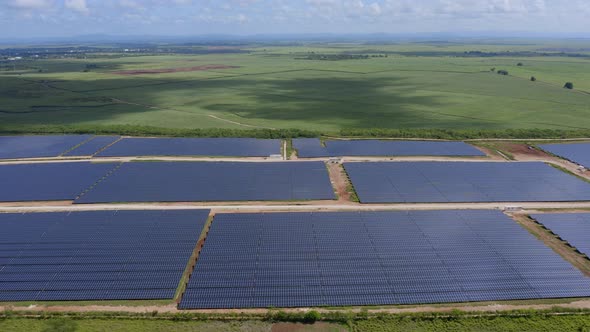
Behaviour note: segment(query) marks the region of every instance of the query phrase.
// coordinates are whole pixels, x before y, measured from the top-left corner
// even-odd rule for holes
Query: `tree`
[[[566,84],[565,82],[564,88],[568,89],[572,89],[574,88],[574,84],[571,82],[567,82]]]
[[[537,80],[535,76],[533,76],[529,79],[533,82],[535,82]]]

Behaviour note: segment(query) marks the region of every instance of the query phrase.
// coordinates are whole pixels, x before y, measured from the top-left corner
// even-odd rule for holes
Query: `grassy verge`
[[[291,159],[291,157],[294,151],[293,144],[292,140],[291,139],[287,139],[286,142],[286,155],[287,159]]]
[[[209,216],[202,230],[194,250],[191,256],[179,283],[179,285],[175,294],[175,300],[180,303],[181,297],[185,291],[191,274],[194,269],[197,260],[205,240],[214,217],[213,216]]]
[[[344,165],[340,165],[341,171],[346,178],[347,180],[347,185],[346,189],[350,194],[350,201],[358,203],[360,203],[360,200],[352,182],[348,174],[343,166]]]
[[[510,160],[515,160],[514,156],[510,153],[504,150],[500,147],[498,143],[494,142],[469,142],[473,145],[488,149],[497,154],[503,158]]]
[[[22,311],[0,312],[0,330],[5,331],[166,331],[268,331],[277,323],[303,323],[299,326],[308,328],[292,331],[331,331],[342,330],[345,326],[351,331],[522,331],[566,331],[587,332],[590,328],[590,310],[554,309],[544,311],[524,310],[498,313],[496,312],[482,313],[455,311],[444,313],[429,313],[397,314],[361,312],[333,312],[324,313],[313,311],[288,313],[281,311],[270,310],[265,314],[211,314],[191,313],[169,314],[155,312],[145,313],[66,313],[52,312],[38,313]]]

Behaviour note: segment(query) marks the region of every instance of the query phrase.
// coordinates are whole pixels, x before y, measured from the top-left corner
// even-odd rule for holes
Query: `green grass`
[[[583,316],[547,316],[525,317],[469,317],[449,318],[421,319],[405,318],[381,319],[358,321],[353,326],[353,331],[374,332],[425,332],[429,331],[444,332],[495,332],[544,332],[542,331],[553,332],[557,331],[564,332],[586,332],[590,330],[590,316],[585,315]]]
[[[330,132],[353,128],[466,128],[481,129],[542,128],[563,129],[590,128],[590,117],[582,116],[588,112],[590,103],[590,58],[554,57],[488,57],[474,58],[442,56],[427,57],[392,54],[386,58],[337,61],[294,60],[297,55],[310,51],[333,53],[345,51],[358,52],[369,49],[391,52],[443,51],[460,53],[467,50],[504,51],[533,50],[553,45],[549,42],[521,45],[488,44],[434,45],[412,44],[398,45],[315,45],[292,47],[253,48],[253,54],[137,56],[114,58],[51,60],[30,61],[29,66],[43,69],[42,74],[33,69],[18,75],[0,71],[0,124],[15,127],[26,125],[128,125],[173,128],[252,128],[247,126],[284,129],[291,128]],[[232,69],[164,74],[129,76],[114,75],[112,71],[196,66],[206,64],[223,64],[240,66]],[[490,72],[491,67],[508,70],[511,76],[503,76]],[[573,81],[577,90],[571,91],[562,88],[565,81]],[[100,67],[86,73],[82,72],[88,62]],[[529,76],[537,76],[538,82],[529,82]],[[129,103],[113,102],[113,98]],[[516,66],[521,61],[525,66]]]
[[[309,324],[293,321],[286,316],[284,320],[253,318],[247,316],[221,319],[200,317],[195,319],[188,316],[175,319],[161,317],[157,314],[134,317],[99,315],[95,314],[85,317],[80,315],[70,316],[66,314],[25,317],[18,315],[10,315],[0,318],[0,330],[8,332],[17,331],[71,332],[76,331],[82,332],[107,331],[111,332],[124,331],[201,331],[205,332],[224,331],[285,331],[308,332],[329,332],[352,331],[375,332],[387,331],[396,332],[425,332],[432,331],[473,332],[477,331],[552,332],[556,331],[587,332],[590,328],[590,315],[586,312],[567,311],[539,312],[522,311],[496,314],[484,314],[455,312],[438,314],[371,314],[365,313],[324,316],[321,322]]]
[[[254,321],[220,322],[185,322],[158,320],[157,321],[134,319],[88,319],[82,320],[60,319],[40,319],[10,318],[5,320],[0,319],[0,330],[4,332],[28,331],[31,332],[103,332],[153,332],[184,331],[207,332],[244,331],[271,331],[271,324],[266,322]]]

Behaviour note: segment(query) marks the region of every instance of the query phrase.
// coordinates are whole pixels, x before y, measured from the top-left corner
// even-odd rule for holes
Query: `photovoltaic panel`
[[[590,257],[590,213],[559,213],[557,214],[536,214],[530,216],[534,219],[550,230],[579,251],[589,257]]]
[[[590,279],[513,221],[498,211],[464,211],[359,212],[349,213],[281,213],[217,214],[213,222],[180,304],[180,309],[381,305],[507,300],[590,296]]]
[[[590,201],[590,184],[541,162],[516,162],[512,163],[490,162],[371,162],[367,163],[345,163],[344,166],[362,203],[396,203],[443,202],[514,202],[545,201],[549,202],[562,201]]]
[[[120,136],[95,136],[89,140],[72,150],[64,154],[64,156],[91,156],[95,154],[104,148],[120,139]]]
[[[275,139],[231,138],[124,138],[101,152],[96,156],[103,157],[140,156],[215,156],[238,157],[267,157],[273,154],[280,154],[282,141]]]
[[[292,200],[329,200],[335,198],[325,164],[321,162],[169,162],[134,162],[124,164],[118,170],[76,201],[75,203],[122,202],[209,201],[269,201]]]
[[[539,145],[540,148],[553,154],[561,157],[583,166],[590,168],[590,143],[569,143],[567,144],[553,144]]]
[[[303,138],[301,139],[293,139],[293,146],[298,152],[298,156],[303,158],[320,157],[361,156],[485,156],[485,154],[474,147],[463,142],[429,141],[406,141],[384,140],[331,140],[325,141],[325,147],[321,145],[321,140],[312,138]]]
[[[60,136],[46,135],[44,136],[0,136],[0,159],[34,158],[49,157],[56,157],[64,153],[91,138],[93,135],[64,135]]]
[[[163,299],[173,298],[183,273],[199,238],[209,214],[209,210],[172,210],[168,211],[101,211],[56,213],[0,214],[0,267],[0,301],[45,301]]]
[[[67,163],[46,163],[12,164],[0,165],[0,201],[5,202],[30,201],[44,201],[73,200],[112,170],[117,167],[118,163],[65,162]]]

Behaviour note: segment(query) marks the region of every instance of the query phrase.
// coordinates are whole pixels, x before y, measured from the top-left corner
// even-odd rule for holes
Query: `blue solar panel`
[[[0,136],[0,159],[32,158],[51,157],[56,157],[64,153],[91,138],[93,135],[64,135],[62,136]]]
[[[585,297],[590,295],[590,279],[513,221],[498,211],[465,211],[358,212],[350,213],[277,213],[255,214],[217,214],[208,235],[180,304],[180,309],[371,305],[437,303],[570,297]]]
[[[121,138],[118,136],[94,136],[93,138],[83,144],[68,152],[63,155],[66,156],[91,156],[95,154],[109,145],[115,142]]]
[[[263,201],[335,199],[325,164],[321,162],[267,162],[263,163],[243,162],[135,162],[125,164],[118,170],[76,201],[76,203],[120,202],[209,201]]]
[[[579,251],[589,257],[590,257],[590,213],[560,213],[556,214],[536,214],[530,216],[550,230]]]
[[[85,190],[90,187],[118,165],[113,163],[68,162],[70,163],[46,163],[16,164],[0,165],[0,201],[5,202],[28,201],[44,201],[73,200]]]
[[[373,163],[346,163],[344,166],[362,203],[465,202],[514,202],[537,201],[590,201],[590,184],[541,162],[510,163],[492,162],[375,162]]]
[[[539,147],[553,154],[561,157],[583,166],[590,168],[590,143],[571,143],[569,144],[552,144],[540,145]]]
[[[423,141],[398,141],[390,140],[386,141],[378,140],[329,140],[325,142],[325,147],[321,145],[321,140],[312,138],[305,138],[303,139],[293,139],[293,146],[298,152],[298,156],[303,158],[320,157],[359,156],[485,156],[485,154],[474,147],[463,142]]]
[[[0,214],[0,252],[4,261],[0,270],[0,301],[49,300],[167,299],[173,298],[184,270],[199,238],[209,214],[209,210],[172,210],[168,211],[102,211],[58,213]]]
[[[267,157],[273,154],[280,154],[282,141],[274,139],[230,138],[125,138],[99,153],[97,156],[104,157],[135,156],[216,156],[239,157]]]

